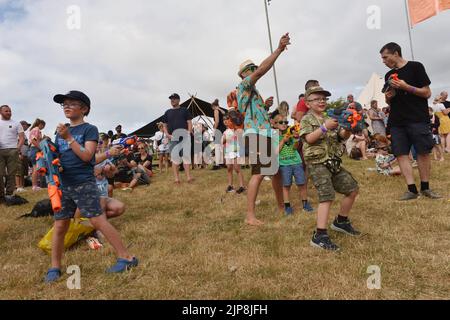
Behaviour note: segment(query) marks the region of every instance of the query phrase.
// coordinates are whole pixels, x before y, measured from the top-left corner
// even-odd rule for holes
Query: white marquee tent
[[[357,100],[365,109],[370,109],[370,103],[373,99],[378,101],[378,106],[381,110],[381,108],[387,107],[385,100],[385,95],[381,92],[385,82],[383,77],[380,77],[377,73],[373,73],[365,87]]]

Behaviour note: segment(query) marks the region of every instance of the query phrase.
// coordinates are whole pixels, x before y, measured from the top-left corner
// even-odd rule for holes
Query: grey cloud
[[[2,102],[12,105],[16,120],[44,117],[51,129],[65,118],[52,101],[53,94],[73,89],[82,89],[92,97],[93,107],[89,120],[103,130],[113,128],[120,122],[128,132],[157,117],[169,106],[167,96],[176,91],[186,100],[191,92],[203,99],[212,100],[217,97],[224,105],[226,95],[239,81],[236,74],[238,65],[249,57],[259,64],[269,53],[264,9],[262,0],[241,0],[187,1],[178,0],[82,1],[29,0],[19,2],[15,9],[25,13],[18,19],[0,20],[0,65],[3,75],[0,81],[0,94]],[[391,41],[399,42],[409,59],[409,46],[403,1],[347,0],[313,2],[290,0],[273,0],[269,6],[274,47],[284,32],[291,32],[292,46],[280,58],[277,63],[280,97],[293,105],[306,80],[316,78],[333,92],[334,99],[352,91],[356,96],[374,71],[382,75],[388,71],[382,63],[378,52],[382,45]],[[447,61],[450,54],[449,18],[450,10],[417,26],[413,31],[416,59],[424,63],[433,82],[432,90],[450,89],[450,72]],[[66,29],[67,5],[80,5],[82,16],[82,28],[79,32]],[[371,5],[379,5],[382,10],[382,30],[368,30],[366,8]],[[258,82],[258,87],[264,96],[275,95],[272,72]],[[0,9],[8,2],[0,0]]]

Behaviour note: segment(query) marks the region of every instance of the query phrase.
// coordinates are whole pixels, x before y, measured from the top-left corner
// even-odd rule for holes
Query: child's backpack
[[[34,206],[31,212],[32,213],[24,214],[18,218],[31,217],[35,218],[48,216],[53,215],[53,212],[50,200],[48,199],[43,199],[45,200],[38,201]]]
[[[18,195],[14,195],[10,196],[6,196],[5,198],[5,202],[6,206],[14,206],[26,204],[28,203],[28,200]]]

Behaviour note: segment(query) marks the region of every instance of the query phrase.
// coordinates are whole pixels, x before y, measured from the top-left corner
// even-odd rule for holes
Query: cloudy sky
[[[74,0],[0,0],[0,103],[11,105],[14,119],[32,121],[37,117],[47,120],[47,131],[52,132],[58,122],[65,122],[62,111],[52,100],[53,95],[75,89],[83,91],[91,97],[92,111],[87,120],[105,131],[122,123],[125,132],[130,132],[160,116],[169,106],[168,96],[174,92],[180,93],[183,101],[193,94],[206,101],[211,101],[218,97],[224,105],[227,93],[239,82],[236,72],[240,63],[249,58],[259,63],[270,54],[264,7],[264,0]],[[379,50],[386,42],[397,41],[404,49],[404,57],[411,58],[404,3],[404,0],[340,0],[330,1],[272,0],[269,9],[274,47],[283,33],[290,32],[292,46],[276,61],[280,98],[294,106],[307,78],[316,78],[333,93],[334,100],[349,93],[359,94],[373,72],[383,75],[388,70],[381,62]],[[450,10],[416,26],[413,30],[415,59],[424,63],[432,82],[433,95],[444,89],[450,90]],[[264,97],[275,95],[272,72],[256,85]],[[373,5],[380,7],[380,29],[369,29],[367,8]],[[66,24],[75,20],[66,10],[72,5],[79,6],[81,27],[72,31]]]

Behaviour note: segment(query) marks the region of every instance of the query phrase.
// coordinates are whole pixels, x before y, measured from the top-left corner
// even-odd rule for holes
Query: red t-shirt
[[[296,109],[297,112],[300,112],[307,113],[309,109],[308,108],[305,102],[305,99],[303,98],[301,98],[298,103]]]
[[[304,113],[308,112],[308,109],[309,111],[307,104],[306,106],[305,98],[301,98],[298,102],[297,104],[297,108],[296,111],[299,112],[304,112]]]

